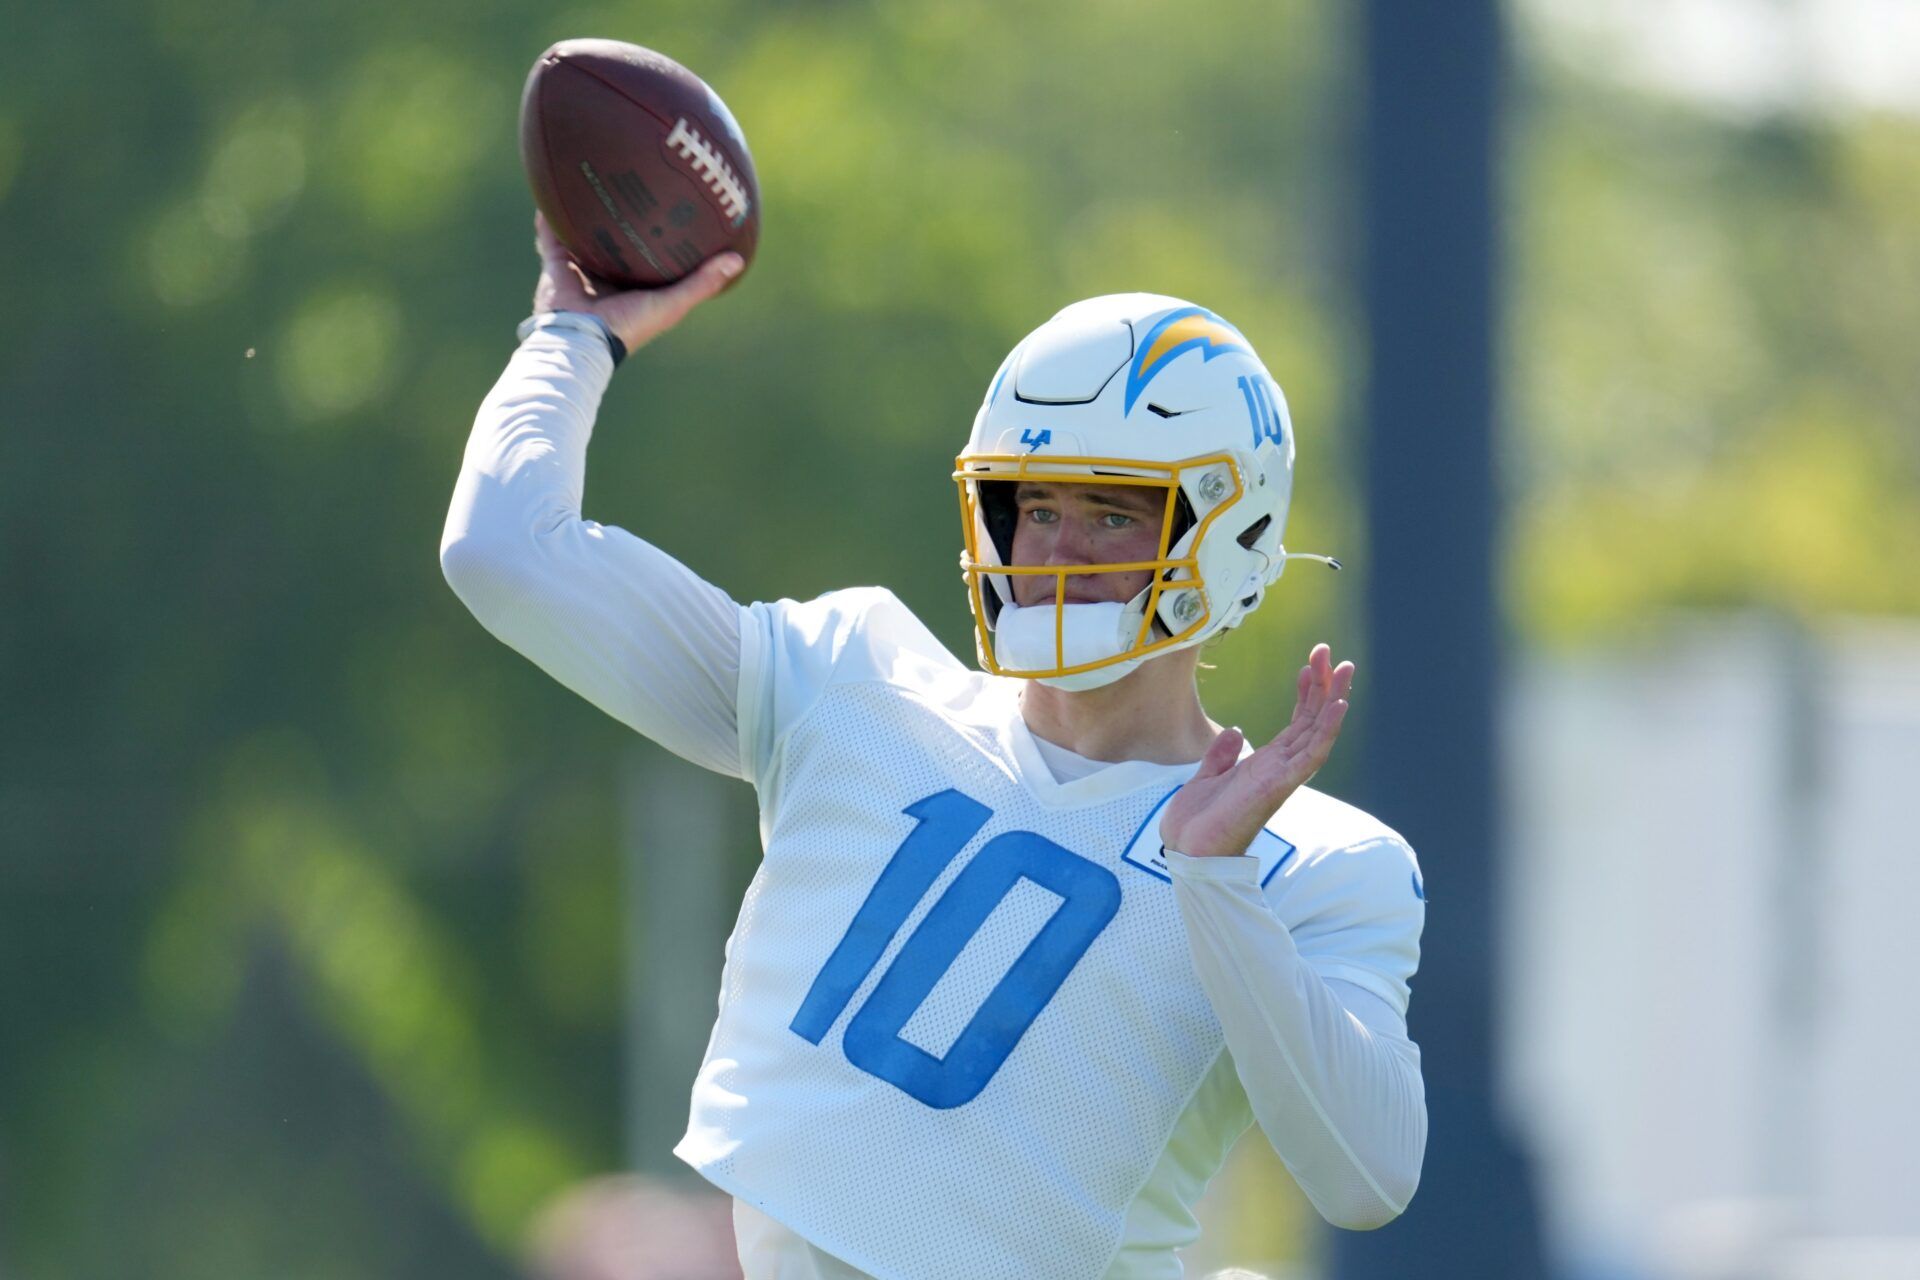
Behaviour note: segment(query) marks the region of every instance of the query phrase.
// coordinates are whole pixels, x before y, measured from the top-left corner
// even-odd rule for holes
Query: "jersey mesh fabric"
[[[845,1261],[883,1277],[1099,1277],[1120,1243],[1125,1212],[1165,1149],[1175,1121],[1223,1047],[1222,1031],[1194,977],[1171,886],[1120,861],[1120,853],[1166,792],[1164,784],[1079,807],[1045,808],[1021,784],[994,717],[929,706],[894,684],[864,683],[830,688],[785,745],[784,806],[771,822],[766,858],[745,899],[730,948],[720,1016],[695,1092],[692,1122],[680,1153],[713,1180]],[[1122,904],[975,1099],[937,1110],[849,1062],[842,1036],[915,930],[989,839],[1014,829],[1034,832],[1117,876]],[[877,877],[917,824],[904,808],[951,787],[989,807],[993,815],[927,889],[819,1043],[809,1043],[789,1025]],[[941,1035],[1007,971],[992,964],[1019,950],[1035,928],[1040,896],[1010,894],[974,938],[982,959],[969,965],[964,951],[929,997]]]

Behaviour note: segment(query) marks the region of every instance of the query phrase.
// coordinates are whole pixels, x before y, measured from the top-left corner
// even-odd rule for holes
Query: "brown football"
[[[700,78],[667,56],[639,46],[605,39],[573,39],[552,46],[536,61],[524,88],[520,119],[520,149],[536,203],[561,241],[588,273],[626,287],[655,287],[681,279],[708,257],[731,248],[751,263],[759,233],[759,192],[745,138],[726,105]]]

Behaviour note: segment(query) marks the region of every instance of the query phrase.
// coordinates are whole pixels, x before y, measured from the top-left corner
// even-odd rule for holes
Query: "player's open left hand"
[[[535,213],[536,245],[543,266],[532,299],[535,312],[558,310],[588,312],[598,315],[631,352],[676,325],[693,307],[717,294],[745,265],[739,253],[729,252],[714,255],[683,279],[659,288],[622,290],[581,270],[540,213]]]
[[[1347,700],[1356,668],[1350,661],[1333,666],[1328,645],[1315,646],[1298,677],[1296,706],[1290,723],[1269,742],[1241,760],[1244,735],[1236,728],[1225,729],[1214,739],[1194,776],[1169,802],[1160,825],[1160,839],[1167,848],[1193,856],[1235,856],[1244,854],[1268,818],[1321,768],[1329,757],[1349,705]]]

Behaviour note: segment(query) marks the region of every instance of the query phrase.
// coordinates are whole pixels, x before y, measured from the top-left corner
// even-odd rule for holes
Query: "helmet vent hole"
[[[1245,549],[1251,550],[1254,544],[1265,531],[1271,522],[1271,516],[1263,516],[1251,525],[1237,537],[1236,542]]]

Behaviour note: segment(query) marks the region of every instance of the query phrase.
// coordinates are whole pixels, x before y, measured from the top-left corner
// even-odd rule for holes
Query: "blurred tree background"
[[[1335,4],[1229,0],[1198,18],[1147,3],[703,4],[273,6],[254,0],[113,0],[85,8],[14,6],[0,55],[0,376],[9,413],[0,534],[0,1274],[36,1277],[510,1276],[535,1207],[571,1181],[622,1162],[618,767],[632,737],[484,634],[441,582],[435,548],[471,415],[508,354],[537,270],[513,127],[521,79],[547,43],[588,33],[653,45],[700,71],[729,102],[753,145],[766,208],[761,255],[741,287],[626,365],[606,400],[593,455],[587,514],[644,534],[744,601],[880,581],[970,654],[950,465],[990,374],[1011,343],[1070,299],[1130,288],[1196,297],[1244,328],[1288,391],[1303,443],[1289,545],[1345,555],[1347,579],[1297,568],[1205,677],[1214,715],[1257,732],[1278,725],[1288,673],[1317,637],[1354,649],[1356,537],[1349,218],[1349,33]],[[1510,605],[1524,639],[1575,644],[1681,603],[1920,612],[1920,361],[1920,132],[1911,118],[1730,120],[1605,83],[1529,53],[1510,151]],[[1254,1260],[1304,1256],[1307,1220],[1262,1143],[1248,1142],[1224,1250]],[[740,876],[756,857],[749,820],[736,825]]]

